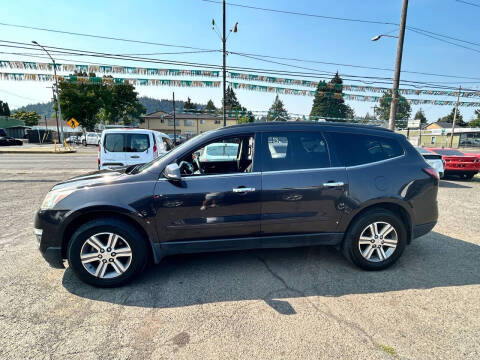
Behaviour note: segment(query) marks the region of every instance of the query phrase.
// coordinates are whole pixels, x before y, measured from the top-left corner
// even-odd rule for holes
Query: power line
[[[86,37],[126,42],[160,46],[182,48],[196,50],[212,50],[214,49],[209,49],[193,47],[191,46],[170,44],[138,40],[98,35],[89,34],[73,32],[44,28],[23,25],[4,23],[0,23],[0,25],[5,26],[12,27],[29,29],[49,32]]]
[[[355,22],[375,24],[388,25],[398,25],[397,23],[389,22],[374,20],[368,20],[362,19],[348,18],[329,16],[314,14],[282,10],[277,9],[265,8],[234,3],[228,2],[227,5],[235,7],[247,8],[257,10],[269,12],[281,13],[286,14],[303,16],[310,17],[327,19],[331,20],[335,20],[351,22]],[[202,1],[211,3],[222,4],[222,1],[212,0],[200,0]]]
[[[307,13],[298,12],[275,9],[269,8],[265,8],[253,6],[227,2],[227,5],[231,6],[251,9],[256,10],[294,15],[310,17],[341,21],[354,22],[373,24],[392,25],[399,26],[399,23],[390,22],[386,22],[375,20],[352,18],[348,18],[329,16]],[[428,30],[422,29],[417,27],[407,26],[407,29],[412,30],[422,31],[436,36],[443,37],[453,40],[466,43],[473,45],[480,46],[480,43],[477,43],[457,38],[447,35],[432,32]],[[220,4],[223,2],[216,0],[201,0],[202,1],[211,3]]]
[[[480,7],[480,4],[473,3],[461,0],[454,0],[457,2],[466,4],[477,7]]]
[[[411,28],[410,27],[410,31],[412,31],[421,35],[435,39],[452,45],[470,50],[480,53],[480,50],[469,47],[459,44],[446,40],[436,36],[430,35],[429,34],[422,31],[415,30]]]
[[[247,55],[260,57],[274,59],[293,61],[299,62],[312,63],[316,63],[320,64],[341,66],[366,69],[385,71],[393,71],[393,69],[389,68],[374,67],[368,66],[350,64],[330,62],[314,60],[274,56],[257,54],[229,51],[229,53],[239,55]],[[450,78],[463,79],[480,80],[480,78],[471,77],[455,75],[451,75],[431,73],[422,72],[416,71],[412,71],[402,70],[402,73],[407,73],[423,75],[430,76],[434,76]]]
[[[49,50],[53,49],[59,53],[87,56],[97,58],[108,58],[112,59],[139,62],[156,63],[191,67],[215,69],[217,70],[222,69],[220,65],[170,60],[164,60],[151,58],[128,56],[119,56],[114,54],[102,53],[90,51],[64,48],[47,46]],[[326,78],[335,74],[333,73],[314,69],[310,72],[304,72],[284,70],[256,68],[228,66],[228,71],[248,72],[264,74],[272,74],[285,76],[308,77],[317,79],[319,78],[329,80]],[[390,84],[392,79],[385,77],[352,75],[346,74],[342,77],[347,80],[369,84]],[[417,88],[424,86],[431,88],[448,89],[457,89],[452,87],[442,86],[434,83],[409,80],[403,80],[402,83],[407,86],[411,86]],[[10,45],[4,45],[0,44],[0,46],[33,50],[35,49],[27,43],[16,42],[0,40],[0,42],[7,43]],[[260,61],[295,67],[294,65],[281,63],[262,59]],[[364,79],[371,79],[369,81]],[[303,68],[308,70],[309,68]]]

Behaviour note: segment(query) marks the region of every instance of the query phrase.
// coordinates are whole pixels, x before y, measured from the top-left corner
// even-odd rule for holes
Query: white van
[[[117,167],[128,166],[143,163],[147,163],[171,150],[173,147],[173,143],[167,135],[157,131],[142,129],[109,129],[103,131],[99,146],[98,159],[98,165],[99,169],[108,169]]]

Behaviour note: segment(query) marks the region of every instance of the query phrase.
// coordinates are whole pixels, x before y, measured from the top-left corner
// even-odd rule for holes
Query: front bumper
[[[62,241],[58,234],[61,221],[65,212],[63,211],[57,211],[49,210],[45,211],[39,210],[36,215],[34,223],[35,225],[34,233],[38,244],[38,248],[40,252],[49,265],[54,268],[65,268],[63,262],[64,262],[62,250]]]

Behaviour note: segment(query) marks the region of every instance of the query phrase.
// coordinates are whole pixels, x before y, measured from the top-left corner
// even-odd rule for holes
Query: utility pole
[[[222,38],[223,46],[223,125],[225,128],[226,124],[226,71],[226,0],[223,0],[223,34]]]
[[[452,148],[453,142],[454,132],[457,115],[459,103],[460,94],[461,90],[461,86],[459,86],[459,92],[458,90],[457,100],[454,112],[454,116],[452,124],[451,134],[449,143],[449,147]]]
[[[389,123],[389,129],[394,130],[395,126],[395,122],[397,109],[399,84],[400,78],[402,58],[404,38],[405,33],[406,21],[408,5],[408,0],[403,0],[401,19],[398,40],[396,59],[395,68],[394,80],[392,92],[391,106],[390,110]]]
[[[175,101],[175,96],[173,91],[173,116],[174,132],[174,146],[176,146],[176,118]]]
[[[59,129],[58,112],[58,107],[55,111],[56,122],[57,130],[57,134],[59,143],[61,143],[61,138]],[[52,88],[52,92],[53,96],[52,100],[55,101],[55,91],[53,87]]]

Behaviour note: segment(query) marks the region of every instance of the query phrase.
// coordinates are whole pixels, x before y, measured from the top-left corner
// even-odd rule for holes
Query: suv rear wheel
[[[73,235],[68,245],[67,254],[69,265],[79,278],[92,285],[100,287],[111,287],[123,285],[141,272],[146,264],[147,256],[147,249],[144,240],[137,230],[129,224],[118,220],[105,218],[88,222],[81,226]]]
[[[367,270],[382,270],[392,265],[400,257],[404,250],[407,242],[407,234],[405,225],[397,215],[388,210],[379,208],[367,212],[353,222],[348,231],[345,237],[343,245],[343,252],[347,259],[361,268]]]

